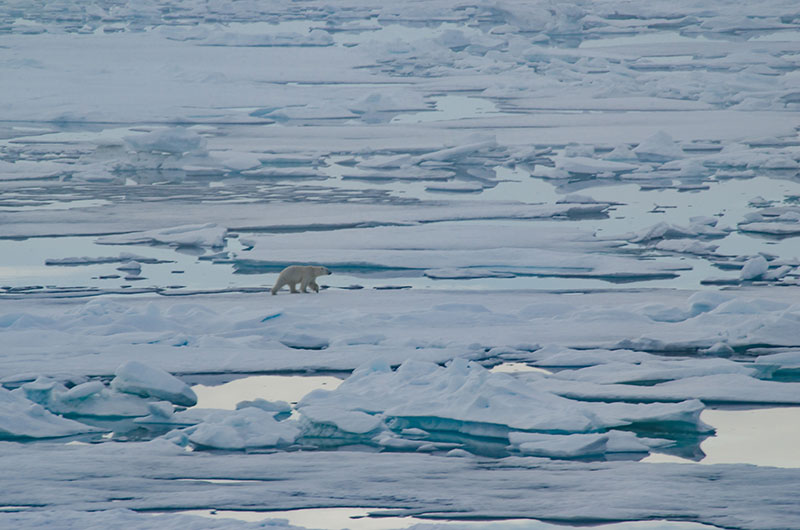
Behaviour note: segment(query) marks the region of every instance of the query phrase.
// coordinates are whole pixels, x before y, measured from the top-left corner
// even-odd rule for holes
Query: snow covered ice
[[[800,430],[788,419],[800,409],[800,246],[800,90],[800,16],[795,2],[638,2],[364,2],[202,2],[191,0],[48,2],[0,2],[0,339],[0,527],[297,527],[540,528],[593,525],[603,528],[709,528],[780,529],[800,527],[795,495],[799,464],[776,448],[800,444]],[[318,294],[268,296],[279,272],[291,263],[327,266]],[[716,453],[718,445],[738,443],[724,418],[767,434],[755,448]],[[325,520],[326,510],[344,510],[361,519]]]

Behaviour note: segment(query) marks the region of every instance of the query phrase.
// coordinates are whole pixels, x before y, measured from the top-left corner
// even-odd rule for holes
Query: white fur
[[[319,287],[315,280],[316,277],[324,275],[330,275],[331,273],[328,269],[322,266],[300,265],[291,265],[282,270],[270,292],[274,295],[285,285],[289,285],[291,293],[298,293],[296,286],[300,283],[300,289],[303,293],[307,293],[307,287],[311,287],[315,292],[319,293]]]

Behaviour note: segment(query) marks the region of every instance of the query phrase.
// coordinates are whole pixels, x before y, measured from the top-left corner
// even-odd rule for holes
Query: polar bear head
[[[328,275],[332,274],[330,270],[323,266],[314,266],[313,268],[313,272],[315,277],[317,276]]]

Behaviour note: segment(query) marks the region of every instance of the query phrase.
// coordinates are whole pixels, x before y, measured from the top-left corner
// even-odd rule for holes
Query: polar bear
[[[307,287],[311,287],[315,292],[319,293],[319,287],[315,280],[316,277],[324,275],[330,275],[331,273],[327,268],[322,266],[300,265],[291,265],[281,271],[270,293],[274,295],[285,285],[289,285],[291,293],[297,293],[296,285],[300,282],[300,288],[303,293],[307,293]]]

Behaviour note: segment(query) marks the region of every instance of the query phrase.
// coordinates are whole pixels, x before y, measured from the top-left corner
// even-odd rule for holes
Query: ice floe
[[[160,243],[178,246],[217,247],[222,247],[227,230],[225,228],[213,223],[203,225],[186,225],[150,231],[104,236],[98,238],[96,242],[100,244],[115,245],[153,243]]]
[[[300,432],[294,421],[275,421],[273,412],[254,407],[246,407],[235,411],[218,410],[208,414],[200,424],[166,434],[167,438],[179,444],[191,443],[202,448],[209,448],[233,450],[268,447],[291,444]]]
[[[114,379],[110,382],[110,387],[120,392],[154,398],[168,401],[177,405],[189,407],[194,406],[197,402],[197,397],[188,385],[161,369],[135,361],[130,361],[117,368]]]
[[[702,431],[709,429],[698,418],[703,406],[691,401],[675,405],[653,405],[651,410],[646,407],[618,404],[604,408],[594,404],[561,399],[554,394],[552,388],[542,392],[536,380],[526,383],[508,374],[490,372],[481,366],[457,359],[444,368],[431,363],[408,361],[392,372],[386,364],[377,361],[356,370],[352,376],[333,391],[317,390],[306,396],[298,405],[301,414],[307,406],[327,407],[331,410],[358,411],[383,415],[393,430],[416,428],[426,430],[453,431],[472,436],[497,437],[506,438],[510,431],[567,432],[588,432],[637,423],[667,421],[685,424],[687,429]]]
[[[6,439],[62,437],[78,434],[95,432],[99,429],[57,415],[52,413],[40,405],[15,392],[0,388],[0,438]]]
[[[146,416],[149,411],[147,402],[139,397],[117,392],[98,381],[85,382],[69,388],[57,381],[44,377],[39,377],[35,381],[23,384],[19,389],[12,391],[39,404],[55,414],[94,417],[108,417],[113,418]]]

